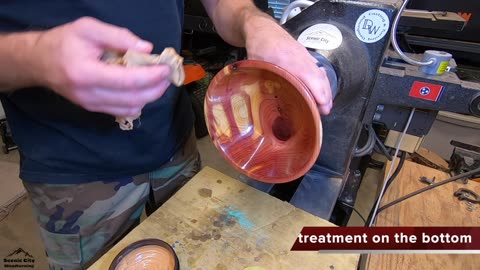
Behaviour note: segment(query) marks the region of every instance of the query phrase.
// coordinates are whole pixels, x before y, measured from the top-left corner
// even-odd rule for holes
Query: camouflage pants
[[[198,172],[201,166],[194,131],[184,147],[173,156],[168,163],[157,170],[146,174],[107,181],[99,181],[82,184],[43,184],[24,182],[36,214],[48,258],[50,269],[61,270],[84,269],[98,258],[134,227],[138,224],[144,208],[148,214],[152,213]]]

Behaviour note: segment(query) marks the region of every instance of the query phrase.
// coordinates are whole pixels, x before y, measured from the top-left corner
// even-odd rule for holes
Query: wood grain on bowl
[[[321,147],[322,135],[322,128],[319,114],[315,100],[305,85],[295,77],[286,71],[270,63],[252,60],[245,60],[228,65],[214,77],[208,89],[205,101],[205,114],[210,137],[218,150],[228,162],[238,170],[250,177],[264,182],[279,183],[295,180],[307,172],[311,167],[317,158]]]

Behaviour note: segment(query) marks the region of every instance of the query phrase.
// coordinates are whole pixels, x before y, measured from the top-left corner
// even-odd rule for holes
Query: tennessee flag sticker
[[[415,81],[412,86],[410,91],[409,96],[422,99],[437,102],[441,94],[444,86],[440,85],[432,84],[423,82]]]

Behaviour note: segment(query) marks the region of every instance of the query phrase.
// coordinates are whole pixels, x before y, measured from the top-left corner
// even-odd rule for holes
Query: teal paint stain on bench
[[[253,229],[254,225],[253,224],[246,216],[242,211],[236,211],[230,208],[229,207],[228,214],[230,216],[236,218],[240,226],[245,229],[249,230]]]

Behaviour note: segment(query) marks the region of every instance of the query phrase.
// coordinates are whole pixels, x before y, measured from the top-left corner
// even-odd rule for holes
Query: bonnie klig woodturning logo
[[[11,269],[16,268],[14,269],[30,268],[34,268],[34,265],[35,261],[34,257],[27,252],[21,248],[19,248],[13,251],[3,259],[3,265],[5,269]]]

